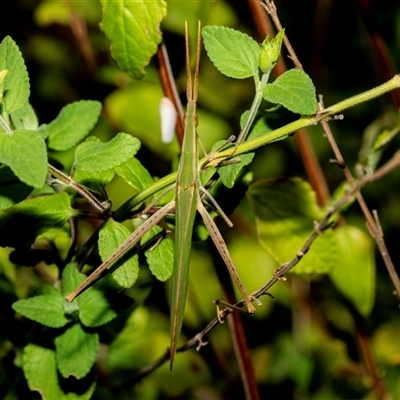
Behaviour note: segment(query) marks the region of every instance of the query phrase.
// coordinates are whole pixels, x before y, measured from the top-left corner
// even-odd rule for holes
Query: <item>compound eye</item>
[[[198,118],[197,113],[194,117],[194,124],[196,128],[198,125],[198,120],[199,122]]]

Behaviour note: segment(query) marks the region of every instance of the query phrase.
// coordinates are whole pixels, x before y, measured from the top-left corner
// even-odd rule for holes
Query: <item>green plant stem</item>
[[[400,87],[400,74],[397,74],[391,79],[383,84],[376,87],[372,89],[357,95],[353,96],[323,110],[332,114],[336,114],[342,111],[351,107],[373,99],[393,90]]]
[[[335,115],[351,107],[373,99],[400,87],[400,73],[388,81],[372,89],[342,101],[324,109],[322,112],[312,116],[302,116],[297,120],[264,135],[262,135],[239,144],[235,147],[230,147],[216,154],[211,161],[205,157],[199,161],[199,165],[205,165],[215,167],[219,166],[223,161],[230,158],[234,155],[236,156],[253,151],[258,148],[276,141],[284,139],[297,130],[316,124],[323,120],[332,118]],[[144,190],[136,194],[119,208],[115,213],[116,219],[124,219],[129,212],[151,196],[170,185],[176,182],[177,176],[177,171],[163,178]],[[252,107],[256,108],[256,100],[254,100]],[[241,133],[245,130],[243,128]]]
[[[264,73],[256,88],[256,93],[248,115],[244,125],[239,134],[236,143],[237,143],[236,147],[245,140],[248,134],[256,116],[263,98],[263,92],[266,85],[268,81],[270,73]]]

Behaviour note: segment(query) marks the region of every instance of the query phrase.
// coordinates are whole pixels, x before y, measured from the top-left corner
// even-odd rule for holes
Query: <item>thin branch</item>
[[[369,209],[361,193],[359,190],[355,191],[355,196],[366,219],[367,227],[372,237],[375,241],[379,250],[395,289],[397,299],[400,304],[400,280],[387,249],[384,239],[384,235],[379,222],[377,213],[375,210],[375,218]],[[335,155],[337,162],[340,167],[352,190],[354,191],[357,185],[355,180],[346,164],[338,146],[334,138],[331,130],[327,121],[321,121],[322,127]],[[323,111],[323,105],[322,100],[320,100],[319,107],[320,111]]]
[[[95,197],[86,187],[77,182],[72,178],[56,168],[50,164],[48,164],[48,171],[50,175],[56,177],[56,180],[48,179],[48,184],[55,184],[59,183],[65,186],[73,188],[77,192],[86,199],[88,203],[92,205],[95,209],[101,212],[106,214],[110,211],[111,207],[111,202],[107,200],[102,202]]]

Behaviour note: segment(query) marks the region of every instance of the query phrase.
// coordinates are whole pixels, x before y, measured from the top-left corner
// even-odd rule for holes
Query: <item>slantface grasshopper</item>
[[[175,240],[174,267],[172,287],[171,314],[171,337],[170,364],[171,370],[182,325],[188,286],[189,263],[193,228],[196,210],[200,213],[205,225],[221,256],[226,264],[244,299],[249,314],[255,313],[255,309],[243,286],[222,236],[213,220],[203,204],[202,195],[208,196],[215,205],[215,201],[203,187],[200,181],[200,168],[198,159],[197,140],[197,133],[196,129],[198,122],[196,111],[196,105],[198,94],[198,83],[200,52],[200,22],[198,28],[196,63],[193,80],[190,65],[188,33],[187,24],[185,26],[187,79],[187,108],[184,118],[185,131],[175,190],[175,198],[156,212],[128,237],[113,254],[90,275],[79,287],[67,296],[66,300],[70,302],[102,274],[104,270],[113,264],[130,250],[150,228],[157,224],[169,213],[175,209]]]

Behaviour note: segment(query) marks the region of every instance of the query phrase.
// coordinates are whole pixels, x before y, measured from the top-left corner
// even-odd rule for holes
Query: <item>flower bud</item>
[[[261,48],[259,66],[260,70],[264,73],[269,73],[276,64],[279,58],[283,39],[284,33],[284,29],[282,29],[274,38],[270,40],[268,34],[266,38],[262,43]]]

